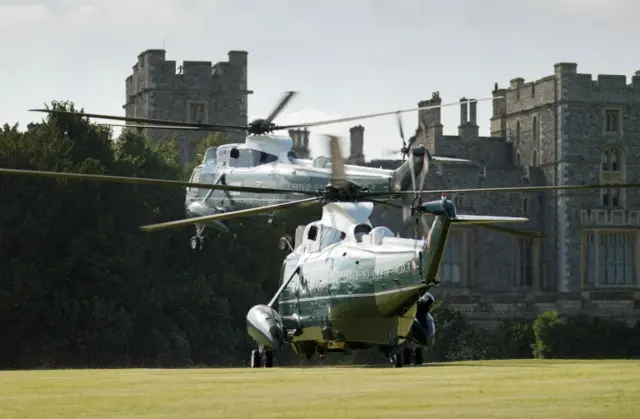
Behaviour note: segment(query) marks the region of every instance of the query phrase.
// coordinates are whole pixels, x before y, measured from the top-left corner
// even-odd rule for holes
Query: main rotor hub
[[[273,132],[277,128],[276,124],[267,121],[263,119],[259,118],[254,120],[249,123],[248,128],[248,133],[254,135],[259,135]]]

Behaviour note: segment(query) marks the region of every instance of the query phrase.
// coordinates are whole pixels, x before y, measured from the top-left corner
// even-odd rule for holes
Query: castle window
[[[447,238],[445,247],[438,273],[439,281],[444,284],[459,284],[461,281],[462,261],[463,249],[463,239],[461,231],[452,231]]]
[[[533,150],[532,155],[532,162],[531,166],[534,167],[536,167],[538,164],[537,151],[535,150]]]
[[[612,184],[611,188],[601,189],[601,200],[602,206],[609,207],[617,207],[622,206],[624,195],[624,191],[615,187],[615,183],[623,183],[626,177],[625,156],[623,150],[615,146],[608,146],[603,151],[601,155],[601,169],[600,184]]]
[[[486,176],[486,166],[484,160],[481,160],[480,163],[480,167],[479,176]]]
[[[536,117],[533,117],[532,124],[532,138],[534,146],[538,146],[539,134],[538,125],[538,121]]]
[[[617,109],[605,109],[605,122],[604,120],[605,127],[605,132],[611,134],[618,134],[621,130],[621,110]]]
[[[516,152],[516,160],[515,162],[517,166],[520,166],[521,162],[520,153],[518,152]]]
[[[516,123],[516,140],[518,145],[519,143],[519,142],[521,138],[521,128],[520,123],[518,120]]]
[[[596,231],[585,232],[582,237],[583,247],[583,280],[586,286],[590,287],[611,286],[633,286],[636,282],[636,261],[637,233],[628,231]]]
[[[537,248],[538,242],[534,241],[534,239],[529,238],[517,237],[517,244],[515,247],[515,260],[514,267],[515,285],[518,287],[533,287],[536,282],[535,279],[537,273],[536,266],[534,262],[537,254]]]
[[[526,197],[522,197],[521,204],[521,209],[523,214],[527,214],[529,209],[528,206],[528,197],[524,196]]]
[[[198,124],[205,123],[205,105],[201,103],[191,103],[189,110],[190,122],[196,123]]]

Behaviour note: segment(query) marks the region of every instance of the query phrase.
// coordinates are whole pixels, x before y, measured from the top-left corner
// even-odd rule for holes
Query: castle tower
[[[151,49],[142,52],[133,68],[133,73],[126,80],[126,99],[124,107],[126,116],[203,123],[237,124],[242,125],[247,124],[248,96],[252,92],[247,89],[247,51],[229,51],[228,60],[214,64],[209,61],[186,61],[179,65],[174,61],[166,61],[166,50]],[[169,139],[175,136],[180,140],[181,159],[184,164],[194,157],[194,145],[210,133],[204,132],[174,131],[162,129],[144,129],[143,134],[153,143]],[[229,134],[228,142],[244,142],[245,133],[239,131]]]

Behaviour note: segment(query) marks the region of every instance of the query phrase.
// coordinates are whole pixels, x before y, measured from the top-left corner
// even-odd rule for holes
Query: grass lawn
[[[436,417],[444,419],[463,418],[506,418],[510,419],[541,418],[604,418],[609,419],[640,418],[640,362],[626,361],[537,361],[521,360],[454,363],[397,369],[389,368],[343,367],[267,369],[111,370],[79,370],[0,372],[0,418],[181,418],[373,418]]]

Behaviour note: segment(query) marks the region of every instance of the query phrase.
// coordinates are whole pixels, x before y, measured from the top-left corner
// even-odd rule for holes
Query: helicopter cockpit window
[[[346,235],[341,231],[331,227],[325,226],[319,226],[317,232],[317,236],[315,237],[315,241],[311,242],[309,250],[311,252],[317,252],[322,250],[334,244],[338,243],[344,239]]]
[[[200,173],[201,169],[200,168],[196,168],[192,173],[191,177],[189,181],[191,183],[200,183]],[[188,188],[189,192],[193,193],[197,192],[198,188],[193,187],[189,187],[191,188]]]
[[[257,150],[249,149],[233,149],[231,152],[231,157],[229,160],[229,166],[234,167],[252,167],[275,162],[279,159],[277,156]]]
[[[216,151],[217,157],[216,156],[217,162],[217,163],[223,165],[224,167],[227,163],[229,158],[230,147],[219,147]]]
[[[208,149],[207,147],[205,154],[203,158],[203,163],[208,164],[215,164],[217,160],[217,147],[209,147]]]

